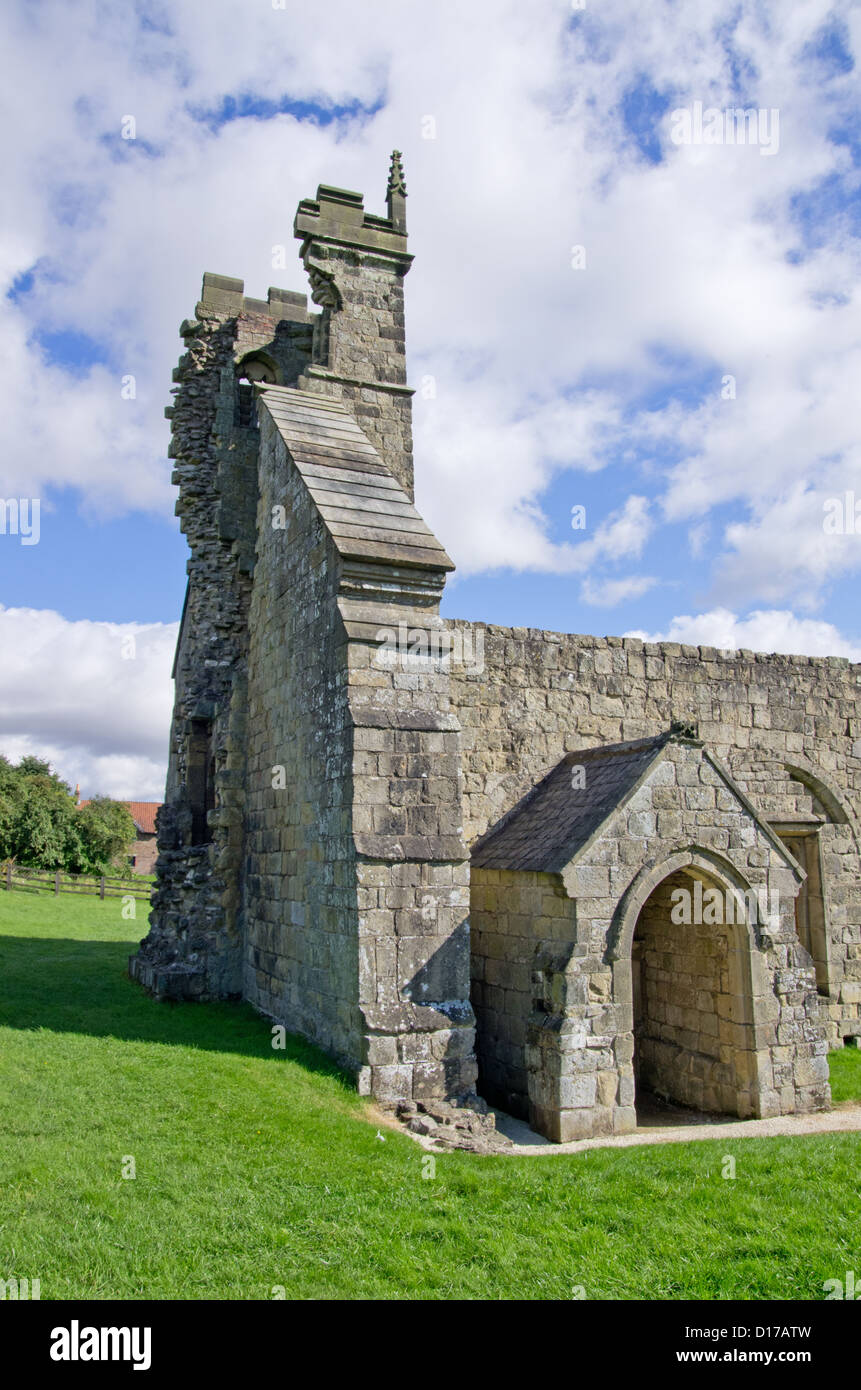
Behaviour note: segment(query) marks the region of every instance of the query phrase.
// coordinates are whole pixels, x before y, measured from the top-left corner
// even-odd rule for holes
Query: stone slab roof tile
[[[472,864],[477,867],[538,872],[560,872],[635,786],[653,761],[659,757],[670,735],[663,734],[656,737],[570,753],[477,842],[472,851]],[[574,776],[574,769],[583,766],[585,777]]]
[[[339,401],[310,392],[267,384],[259,387],[259,405],[270,415],[314,501],[341,556],[437,570],[454,570],[453,562],[349,412]]]

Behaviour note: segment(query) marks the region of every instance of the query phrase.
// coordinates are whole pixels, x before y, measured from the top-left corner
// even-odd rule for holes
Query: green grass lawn
[[[849,1102],[861,1102],[861,1049],[854,1047],[847,1047],[830,1054],[830,1078],[833,1105],[839,1105]]]
[[[288,1298],[568,1298],[579,1284],[589,1298],[822,1299],[824,1280],[861,1270],[861,1135],[707,1142],[527,1158],[439,1153],[434,1180],[422,1179],[424,1152],[408,1138],[389,1130],[381,1143],[365,1102],[322,1054],[294,1039],[285,1053],[271,1050],[269,1026],[246,1005],[158,1005],[126,977],[126,959],[145,930],[145,908],[139,904],[137,923],[122,920],[120,902],[0,893],[0,1277],[39,1277],[43,1298],[269,1298],[282,1285]],[[834,1057],[835,1098],[861,1095],[861,1051]],[[736,1180],[720,1177],[725,1153],[736,1158]],[[135,1158],[136,1178],[121,1176],[125,1157]]]

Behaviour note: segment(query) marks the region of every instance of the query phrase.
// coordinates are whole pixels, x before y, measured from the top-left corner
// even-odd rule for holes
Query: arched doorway
[[[757,1062],[753,1018],[748,917],[752,906],[736,891],[698,867],[688,866],[670,873],[653,888],[639,910],[631,944],[631,990],[633,1010],[633,1058],[635,1098],[639,1114],[652,1110],[654,1097],[706,1112],[748,1117],[756,1113]]]

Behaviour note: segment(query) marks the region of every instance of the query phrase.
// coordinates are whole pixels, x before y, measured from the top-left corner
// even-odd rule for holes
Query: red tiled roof
[[[123,803],[130,812],[136,828],[141,834],[156,834],[155,820],[156,814],[162,803],[132,801]],[[88,799],[78,801],[79,808],[90,804]]]
[[[156,833],[155,817],[162,803],[144,802],[127,802],[126,804],[135,823],[137,829],[143,833],[152,834]]]

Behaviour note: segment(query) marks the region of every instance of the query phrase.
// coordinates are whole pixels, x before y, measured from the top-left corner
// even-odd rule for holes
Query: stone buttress
[[[245,900],[245,968],[243,993],[267,1014],[327,1048],[357,1072],[361,1089],[385,1100],[460,1094],[472,1090],[474,1029],[469,997],[468,854],[462,835],[459,725],[451,708],[448,673],[439,657],[413,658],[398,637],[439,630],[438,602],[451,562],[346,407],[314,393],[270,386],[260,389],[261,444],[258,549],[250,627]]]

